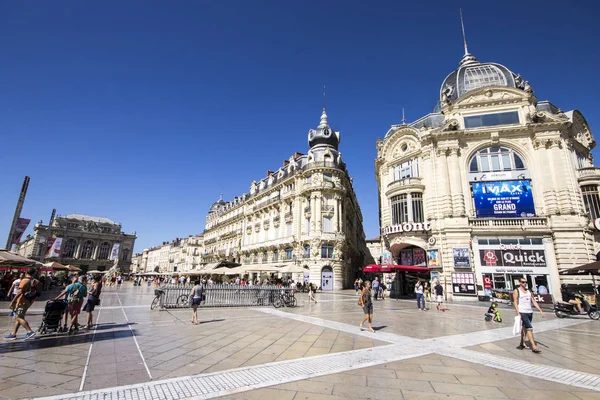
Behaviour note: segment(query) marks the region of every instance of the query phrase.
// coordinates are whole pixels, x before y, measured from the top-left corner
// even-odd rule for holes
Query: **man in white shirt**
[[[21,273],[18,278],[13,281],[11,286],[9,290],[9,300],[12,302],[13,299],[16,295],[19,289],[19,286],[21,281],[24,277],[24,273]],[[12,316],[16,316],[15,311],[11,311],[8,316],[10,317]]]

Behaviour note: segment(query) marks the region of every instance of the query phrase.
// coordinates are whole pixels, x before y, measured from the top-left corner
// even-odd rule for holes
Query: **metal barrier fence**
[[[250,286],[220,285],[204,286],[204,298],[199,307],[240,307],[263,306],[272,306],[275,299],[282,294],[286,293],[293,296],[296,288],[284,288],[276,286]],[[159,300],[155,298],[154,302],[158,302],[159,308],[183,308],[190,307],[190,297],[191,291],[194,286],[189,284],[175,285],[167,284],[155,290],[155,294]]]

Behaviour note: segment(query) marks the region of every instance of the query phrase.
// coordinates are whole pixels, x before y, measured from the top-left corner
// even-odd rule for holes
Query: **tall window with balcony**
[[[329,259],[333,258],[333,250],[334,250],[332,245],[322,245],[321,250],[321,258],[328,259]]]
[[[423,201],[422,193],[418,192],[411,192],[394,196],[390,199],[391,213],[391,224],[396,225],[407,222],[424,222]]]
[[[293,223],[290,222],[286,223],[286,237],[292,236],[292,224]]]
[[[586,185],[581,187],[585,207],[588,214],[591,220],[595,220],[596,218],[600,218],[600,194],[597,185]]]
[[[293,249],[291,248],[286,248],[285,250],[285,254],[284,259],[287,260],[291,260],[293,256]]]
[[[408,178],[415,177],[419,177],[419,159],[413,159],[392,167],[391,170],[392,177],[392,181],[396,181]]]
[[[92,257],[94,246],[93,242],[90,240],[88,240],[83,243],[80,258],[83,259],[91,259]]]
[[[323,216],[322,221],[322,231],[325,233],[332,233],[333,231],[333,221],[331,216]]]
[[[273,253],[273,262],[277,262],[279,259],[279,254],[278,250],[274,250]]]

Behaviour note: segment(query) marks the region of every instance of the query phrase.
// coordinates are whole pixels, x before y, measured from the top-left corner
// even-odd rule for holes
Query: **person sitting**
[[[567,284],[561,284],[561,289],[562,301],[566,303],[572,304],[576,306],[580,314],[586,314],[586,313],[582,308],[580,300],[579,300],[573,292],[569,292]]]
[[[497,322],[502,322],[502,318],[501,318],[497,303],[493,302],[489,308],[488,307],[487,315],[488,313],[491,317],[492,315],[492,319]]]

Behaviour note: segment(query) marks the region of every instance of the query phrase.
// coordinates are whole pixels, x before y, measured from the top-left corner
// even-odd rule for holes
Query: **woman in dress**
[[[364,313],[364,317],[359,326],[362,331],[363,325],[368,319],[368,330],[373,333],[375,332],[372,327],[373,311],[373,305],[371,291],[371,283],[368,281],[364,281],[364,288],[361,293],[360,297],[359,304],[363,309]]]

